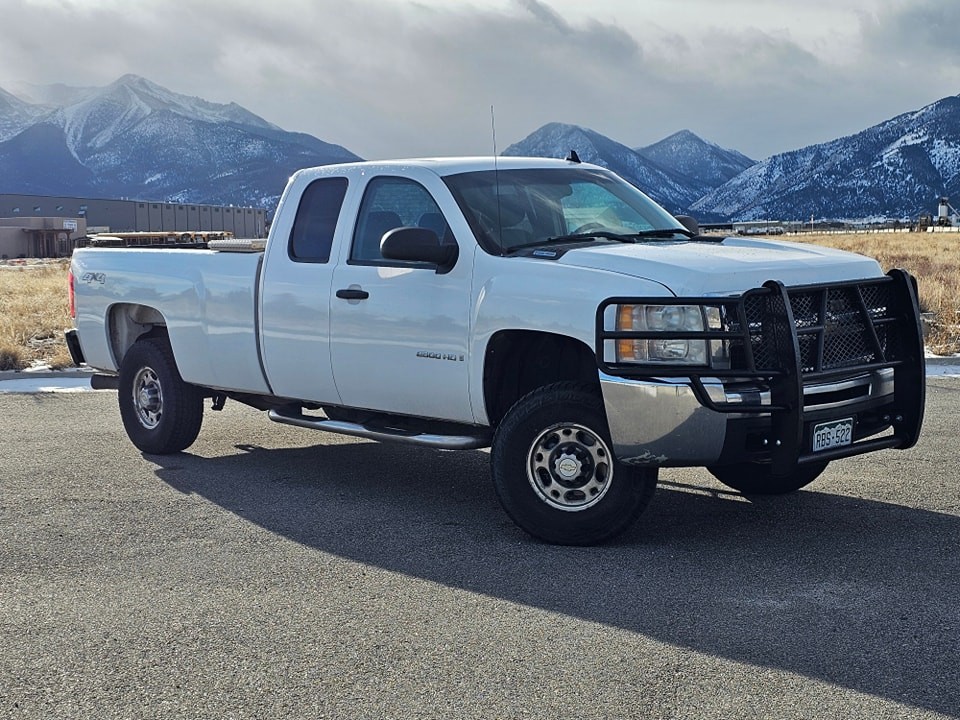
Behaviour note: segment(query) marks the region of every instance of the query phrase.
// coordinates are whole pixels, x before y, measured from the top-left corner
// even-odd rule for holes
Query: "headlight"
[[[616,362],[621,363],[643,363],[658,362],[685,365],[708,365],[708,340],[682,339],[670,336],[675,333],[692,332],[701,332],[720,323],[717,309],[695,305],[617,305],[616,330],[623,332],[652,332],[663,333],[664,338],[642,339],[616,339]],[[717,314],[716,321],[711,315]]]

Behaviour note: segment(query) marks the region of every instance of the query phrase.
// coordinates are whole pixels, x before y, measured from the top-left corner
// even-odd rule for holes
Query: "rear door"
[[[288,196],[300,199],[295,214],[285,212],[281,205],[276,214],[278,224],[272,232],[261,283],[261,328],[263,362],[273,395],[339,405],[340,400],[335,387],[330,359],[330,297],[334,263],[330,258],[334,248],[339,246],[341,233],[349,239],[350,223],[338,223],[350,185],[346,176],[329,176],[304,181],[305,186],[299,195],[291,191]]]

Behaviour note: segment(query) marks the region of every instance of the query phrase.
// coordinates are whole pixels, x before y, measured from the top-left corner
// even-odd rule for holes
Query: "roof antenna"
[[[495,121],[495,107],[491,103],[491,121],[493,148],[493,156],[495,176],[495,194],[497,206],[497,219],[498,241],[501,256],[504,252],[502,234],[502,223],[499,179],[497,151]]]
[[[580,164],[581,162],[580,158],[575,150],[571,149],[569,154],[565,161]]]

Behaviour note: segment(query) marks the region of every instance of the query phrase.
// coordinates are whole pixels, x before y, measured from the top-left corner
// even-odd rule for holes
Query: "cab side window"
[[[334,235],[347,187],[347,179],[341,177],[317,179],[307,186],[301,198],[289,240],[289,256],[297,262],[328,263]]]
[[[438,206],[428,191],[418,183],[409,179],[383,176],[372,179],[367,185],[357,219],[350,259],[358,263],[395,262],[383,260],[380,250],[380,242],[385,233],[397,227],[420,227],[432,229],[443,242],[455,242],[449,227]]]

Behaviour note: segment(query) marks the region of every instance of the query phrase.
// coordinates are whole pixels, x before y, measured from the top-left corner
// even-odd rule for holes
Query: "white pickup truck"
[[[704,466],[723,483],[746,493],[786,493],[807,485],[834,459],[886,448],[908,448],[917,441],[924,409],[924,357],[915,280],[902,270],[884,274],[873,259],[811,245],[700,235],[690,218],[676,219],[619,176],[571,157],[568,161],[510,158],[420,160],[350,164],[301,170],[289,180],[266,241],[211,241],[206,249],[82,248],[72,257],[71,297],[76,329],[67,332],[74,360],[99,370],[94,385],[119,387],[119,410],[131,441],[144,453],[176,453],[190,446],[200,429],[206,398],[216,411],[230,398],[268,412],[271,420],[307,428],[444,449],[491,448],[492,479],[505,510],[522,529],[550,543],[589,544],[612,538],[632,524],[651,499],[660,467]]]

